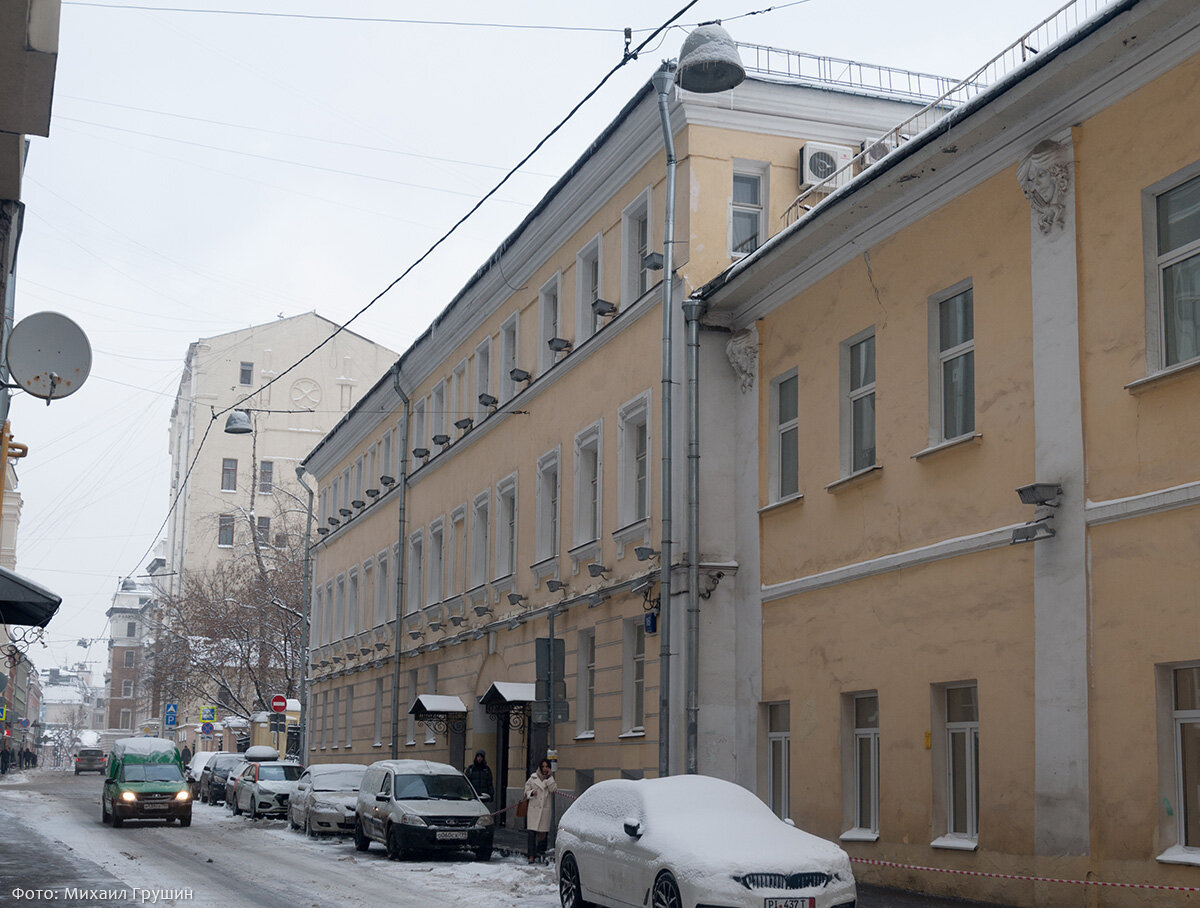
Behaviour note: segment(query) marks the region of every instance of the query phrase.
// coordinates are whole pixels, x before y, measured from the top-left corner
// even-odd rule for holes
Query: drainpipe
[[[683,305],[686,329],[685,381],[686,385],[687,483],[686,540],[688,558],[686,651],[685,742],[685,771],[690,774],[697,774],[698,724],[699,571],[700,554],[699,543],[699,410],[698,395],[700,318],[707,310],[707,303],[690,298]]]
[[[402,625],[405,603],[405,590],[406,518],[407,454],[410,411],[410,400],[401,388],[399,361],[392,366],[393,387],[404,407],[400,445],[397,454],[399,465],[398,490],[398,529],[399,547],[395,562],[396,606],[393,663],[394,661],[392,701],[391,758],[398,759],[399,735],[400,686]]]
[[[307,763],[310,717],[308,706],[308,674],[310,665],[311,643],[310,601],[311,597],[311,543],[314,491],[304,479],[305,469],[302,465],[297,465],[295,470],[297,479],[305,489],[308,497],[307,506],[302,594],[303,632],[303,666],[300,676],[299,701],[301,706],[300,741],[300,760]]]
[[[676,171],[677,162],[668,108],[669,93],[675,83],[675,61],[665,61],[651,78],[657,94],[666,158],[663,289],[661,445],[662,477],[662,498],[660,564],[660,578],[659,741],[658,777],[670,776],[670,746],[671,722],[670,678],[672,533],[672,325],[673,257]]]

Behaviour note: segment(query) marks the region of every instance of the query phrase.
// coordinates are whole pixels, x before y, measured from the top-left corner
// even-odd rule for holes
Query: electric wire
[[[596,85],[585,94],[551,130],[486,193],[424,252],[399,275],[324,340],[306,354],[254,391],[214,414],[220,416],[237,408],[256,394],[266,389],[287,375],[330,342],[370,308],[428,258],[510,180],[512,176],[561,130],[574,116],[619,70],[632,61],[662,32],[666,30],[700,0],[690,0],[687,4],[654,31],[635,49],[624,53],[621,60],[606,73]]]

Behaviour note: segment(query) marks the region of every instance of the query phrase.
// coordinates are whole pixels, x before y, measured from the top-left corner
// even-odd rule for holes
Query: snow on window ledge
[[[1184,846],[1176,845],[1171,847],[1156,857],[1156,861],[1163,863],[1200,866],[1200,849],[1191,848]]]
[[[978,842],[976,838],[967,836],[950,834],[939,837],[930,843],[931,847],[954,850],[967,851],[976,851],[978,847]]]
[[[876,842],[879,838],[878,832],[862,828],[852,828],[843,832],[839,837],[840,841],[859,842]]]
[[[595,736],[594,729],[577,734],[573,739],[577,741],[586,740],[594,740]]]
[[[618,737],[619,740],[642,738],[645,738],[645,730],[638,728],[640,729],[635,729],[622,733]]]

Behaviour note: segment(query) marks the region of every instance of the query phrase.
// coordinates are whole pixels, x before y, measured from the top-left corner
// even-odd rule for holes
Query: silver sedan
[[[366,766],[352,763],[335,763],[310,766],[301,776],[290,799],[288,816],[292,829],[303,829],[310,836],[322,833],[349,834],[354,829],[356,797]]]

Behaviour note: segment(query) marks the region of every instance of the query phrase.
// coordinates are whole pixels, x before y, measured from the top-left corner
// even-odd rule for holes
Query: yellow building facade
[[[674,596],[662,603],[663,273],[644,257],[663,250],[666,164],[656,92],[647,84],[413,344],[303,463],[318,485],[306,757],[314,762],[420,757],[461,765],[482,748],[498,777],[497,793],[520,786],[539,757],[556,754],[560,789],[579,790],[600,779],[681,771],[686,759],[685,603],[683,396],[674,404],[672,478]],[[752,73],[745,83],[721,97],[672,92],[667,109],[678,157],[671,387],[682,386],[684,325],[678,300],[778,231],[805,167],[805,144],[850,154],[921,104],[920,94]],[[761,661],[760,628],[741,614],[741,601],[758,602],[757,563],[744,570],[737,560],[739,525],[709,519],[696,559],[706,648],[695,703],[700,717],[696,749],[703,771],[756,785],[757,714]],[[733,512],[734,439],[730,435],[702,474],[710,516]],[[722,369],[731,407],[740,377],[723,349],[703,352],[706,369]],[[561,654],[554,675],[555,724],[548,724],[551,638]],[[669,692],[661,686],[663,649],[669,649]]]
[[[1027,40],[1042,51],[906,143],[834,195],[812,206],[772,244],[696,291],[709,320],[741,335],[756,382],[739,409],[719,399],[704,411],[705,437],[735,431],[739,461],[755,465],[739,482],[729,521],[756,529],[762,638],[756,790],[806,829],[844,844],[861,881],[1020,906],[1176,906],[1200,893],[1200,615],[1196,607],[1200,489],[1192,402],[1200,387],[1200,126],[1190,114],[1200,82],[1200,12],[1192,2],[1116,2],[1057,41]]]

